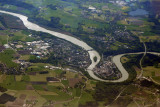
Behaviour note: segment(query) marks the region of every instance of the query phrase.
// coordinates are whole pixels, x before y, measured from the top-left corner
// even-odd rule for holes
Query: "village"
[[[23,58],[20,58],[26,55],[30,55],[35,57],[35,61],[37,59],[42,60],[51,57],[52,54],[54,58],[53,60],[58,60],[58,62],[63,61],[61,62],[66,64],[64,65],[82,68],[87,68],[90,64],[91,63],[88,52],[77,46],[73,45],[70,43],[61,39],[55,38],[50,38],[52,39],[46,38],[42,40],[41,41],[40,36],[36,35],[29,34],[28,37],[32,38],[36,38],[35,39],[34,41],[27,42],[29,41],[19,41],[15,40],[13,41],[9,41],[9,43],[2,46],[1,47],[1,51],[5,49],[12,49],[16,51],[17,53],[17,60],[14,60],[14,62],[19,63],[22,65],[28,64],[29,66],[29,59],[27,60],[23,60]],[[51,60],[53,59],[48,59]],[[61,66],[60,64],[59,66]]]
[[[52,66],[43,66],[52,70],[56,69],[67,70],[75,72],[78,70],[77,68],[87,69],[88,67],[91,63],[88,52],[84,50],[79,47],[75,46],[68,42],[61,39],[55,38],[50,38],[40,39],[41,37],[35,34],[26,35],[31,38],[35,38],[34,40],[29,42],[27,41],[16,41],[18,40],[11,41],[7,44],[4,44],[4,46],[1,46],[1,51],[5,50],[3,49],[10,49],[10,48],[16,51],[18,53],[15,55],[16,59],[12,61],[20,65],[20,70],[24,72],[22,73],[25,73],[26,69],[31,66],[31,63],[37,61],[35,60],[40,61],[47,58],[50,60],[56,60],[58,61],[58,65],[54,65],[54,62]],[[113,63],[111,57],[107,57],[106,59],[105,56],[98,66],[93,70],[95,74],[101,78],[110,79],[117,79],[121,77],[121,76],[120,72],[116,69],[116,67]],[[18,74],[23,72],[19,72],[15,69],[10,70],[8,69],[3,71],[7,74],[9,74],[14,70],[14,74]],[[22,57],[28,55],[34,57],[35,58],[31,60],[29,59],[22,59],[24,58]],[[49,58],[52,54],[53,55],[53,59],[49,59]],[[60,64],[64,64],[65,61],[65,66],[63,66]],[[9,35],[9,37],[12,37],[14,35]],[[112,38],[109,40],[111,41],[114,39]],[[6,68],[2,65],[1,67],[4,68]],[[48,63],[50,62],[45,61]],[[38,63],[40,62],[35,62]]]
[[[102,57],[102,60],[99,65],[98,67],[97,65],[97,67],[93,69],[93,72],[98,76],[104,79],[110,80],[117,79],[122,77],[121,72],[119,72],[119,70],[115,67],[117,66],[113,63],[112,58],[112,56],[110,56],[104,59]]]
[[[29,21],[44,28],[71,36],[84,42],[93,49],[86,51],[82,48],[64,40],[51,35],[42,31],[33,31],[25,27],[20,19],[9,15],[0,14],[0,107],[50,107],[94,107],[119,106],[123,107],[138,106],[155,106],[159,107],[160,98],[158,97],[160,92],[159,90],[160,76],[159,70],[160,66],[159,61],[159,57],[148,54],[146,54],[142,61],[141,56],[143,55],[125,55],[120,58],[120,63],[122,64],[113,63],[114,56],[129,53],[143,52],[144,48],[143,44],[146,44],[147,50],[149,52],[159,52],[159,43],[156,41],[160,41],[159,37],[158,20],[160,15],[155,14],[156,10],[152,8],[149,9],[150,3],[155,7],[153,0],[72,0],[8,0],[1,0],[0,5],[0,10],[19,14],[27,16]],[[101,58],[95,56],[92,63],[88,52],[96,50]],[[128,76],[126,80],[122,81],[124,75],[121,69],[116,67],[121,64],[127,72]],[[91,70],[89,66],[98,61],[101,61]],[[89,71],[93,72],[93,74],[100,79],[92,78]],[[138,79],[142,71],[143,71],[142,78]],[[149,16],[153,14],[153,18]],[[141,67],[140,69],[139,63],[141,63]]]

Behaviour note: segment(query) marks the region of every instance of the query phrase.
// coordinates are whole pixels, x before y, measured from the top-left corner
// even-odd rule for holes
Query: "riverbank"
[[[122,76],[120,79],[116,80],[104,80],[100,78],[97,77],[92,70],[93,70],[93,69],[99,62],[101,58],[98,52],[94,50],[93,49],[93,48],[88,45],[84,42],[78,39],[73,37],[66,34],[64,34],[57,32],[49,30],[39,26],[39,25],[33,23],[29,21],[28,22],[28,17],[25,16],[20,14],[4,11],[0,10],[1,13],[3,13],[15,16],[21,19],[26,27],[29,29],[36,31],[38,31],[48,33],[59,38],[66,40],[72,43],[81,47],[87,51],[89,52],[90,57],[92,63],[91,64],[87,69],[87,71],[89,74],[93,79],[105,82],[122,82],[128,79],[129,75],[128,73],[123,66],[120,60],[122,56],[130,54],[141,54],[145,52],[131,53],[129,53],[117,55],[113,57],[113,61],[119,70],[121,72]],[[97,57],[97,59],[95,63],[94,58]],[[148,52],[151,53],[156,54],[158,53],[152,52]],[[88,50],[91,50],[89,51]]]

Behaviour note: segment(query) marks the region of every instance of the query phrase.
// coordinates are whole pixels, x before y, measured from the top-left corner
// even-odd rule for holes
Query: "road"
[[[120,60],[122,56],[129,54],[143,54],[144,52],[133,53],[129,53],[117,55],[113,57],[113,61],[119,70],[121,72],[122,76],[120,79],[116,80],[104,80],[98,77],[94,74],[93,69],[99,62],[101,58],[98,52],[96,51],[91,47],[84,42],[72,36],[65,34],[49,30],[39,26],[39,25],[33,23],[29,21],[28,22],[28,17],[23,15],[11,12],[0,10],[1,14],[2,13],[8,14],[19,18],[23,21],[24,24],[27,28],[35,31],[39,31],[51,34],[52,35],[57,37],[68,41],[83,48],[84,49],[89,53],[91,61],[92,61],[91,65],[87,68],[87,71],[89,74],[93,79],[105,82],[122,82],[128,79],[129,75],[128,73],[122,65],[121,61]],[[94,58],[95,57],[97,57],[97,61],[95,63]],[[158,53],[150,52],[148,53],[155,54],[160,54]],[[89,49],[91,51],[88,51]]]
[[[144,52],[142,57],[140,61],[141,72],[139,76],[138,75],[138,79],[142,77],[144,70],[143,72],[142,62],[145,56],[146,56],[147,50],[145,43],[143,41],[144,49],[145,47],[145,52]]]

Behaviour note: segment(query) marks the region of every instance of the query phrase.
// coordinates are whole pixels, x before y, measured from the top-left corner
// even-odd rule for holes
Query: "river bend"
[[[87,71],[91,77],[97,80],[107,82],[122,82],[128,79],[129,75],[128,73],[122,65],[121,61],[120,60],[122,56],[126,55],[127,54],[123,54],[117,55],[113,57],[113,61],[121,73],[122,75],[122,77],[117,80],[104,80],[96,76],[93,72],[93,68],[95,68],[95,67],[99,62],[101,58],[98,52],[94,50],[93,49],[93,48],[88,45],[84,42],[72,36],[65,34],[49,30],[42,27],[29,21],[28,22],[28,17],[23,15],[11,12],[0,10],[1,13],[9,14],[10,15],[15,16],[21,19],[26,27],[29,29],[36,31],[39,31],[51,34],[52,35],[57,37],[68,41],[83,48],[84,49],[89,53],[91,61],[92,61],[91,65],[87,68]],[[139,52],[137,53],[127,53],[130,54],[142,54],[145,52]],[[159,55],[159,53],[151,52],[147,52],[149,53]],[[97,61],[95,63],[94,58],[95,57],[97,57]],[[91,50],[91,51],[87,51],[89,50]]]

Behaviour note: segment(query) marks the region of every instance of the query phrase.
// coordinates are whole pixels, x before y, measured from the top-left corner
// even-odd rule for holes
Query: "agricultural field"
[[[159,40],[160,40],[160,36],[139,36],[139,37],[141,41],[142,43],[142,41],[145,42],[153,42]]]
[[[137,32],[141,32],[145,31],[144,35],[151,31],[151,30],[152,29],[147,26],[154,25],[153,23],[149,23],[146,21],[146,17],[140,18],[133,18],[127,14],[133,9],[130,6],[121,4],[122,3],[107,1],[99,2],[95,0],[94,2],[90,1],[71,0],[67,1],[61,0],[34,0],[36,1],[28,0],[23,0],[23,2],[17,1],[17,2],[21,4],[26,4],[19,7],[15,8],[12,9],[13,5],[16,7],[18,5],[11,2],[11,3],[7,4],[9,9],[27,15],[29,18],[29,20],[42,26],[59,31],[60,32],[66,32],[86,42],[92,47],[96,49],[101,52],[107,56],[108,54],[106,53],[112,53],[113,50],[115,54],[122,53],[121,47],[125,49],[123,50],[127,50],[131,51],[135,50],[137,51],[141,50],[141,44],[139,44],[138,38],[134,37],[136,35],[131,35],[133,34],[128,31],[133,30],[137,30]],[[126,34],[128,35],[127,39],[137,42],[138,46],[132,43],[130,47],[129,44],[130,44],[126,38]],[[139,29],[137,24],[138,24],[141,23],[141,29]],[[129,20],[131,24],[126,24]],[[133,4],[137,6],[136,2],[131,4]],[[119,34],[120,33],[115,34],[115,32],[122,32]],[[6,8],[5,6],[1,6],[2,8]],[[126,42],[125,46],[124,46],[123,42]],[[119,46],[122,42],[123,46]],[[130,1],[125,1],[129,4]],[[30,11],[27,7],[26,6],[30,7]],[[108,36],[109,33],[110,37],[105,37]],[[24,9],[19,9],[19,8],[23,8]],[[25,39],[23,38],[19,38],[20,39]]]
[[[53,36],[45,33],[28,30],[23,24],[21,20],[18,18],[3,14],[0,14],[0,106],[9,106],[42,107],[40,106],[49,107],[100,107],[109,106],[118,107],[153,106],[159,106],[159,102],[160,96],[159,91],[160,79],[160,66],[159,57],[147,55],[145,57],[142,61],[142,65],[139,63],[142,55],[126,55],[121,58],[121,62],[129,74],[129,78],[125,81],[121,83],[106,83],[99,81],[97,81],[89,77],[86,69],[91,62],[88,53],[82,49],[66,41],[56,38]],[[143,43],[146,43],[147,51],[152,48],[148,44],[154,43],[153,44],[153,51],[159,51],[160,34],[159,29],[160,22],[158,13],[151,12],[154,10],[147,9],[149,5],[147,0],[126,0],[122,1],[110,0],[13,0],[1,0],[0,7],[3,10],[19,13],[28,16],[30,21],[44,27],[44,28],[68,34],[85,42],[103,56],[105,60],[112,56],[125,53],[138,52],[144,51]],[[130,14],[138,11],[139,9],[146,14],[142,15],[133,16]],[[142,78],[137,78],[143,69],[143,72]],[[94,60],[97,60],[95,56]]]
[[[81,74],[68,71],[61,70],[59,69],[51,70],[42,68],[42,64],[38,64],[33,64],[32,68],[34,66],[35,66],[39,67],[41,71],[47,70],[49,72],[46,74],[40,74],[40,71],[37,71],[34,75],[32,71],[31,71],[26,74],[22,75],[9,75],[1,74],[0,77],[1,78],[0,85],[8,89],[5,92],[8,96],[16,98],[13,102],[4,101],[6,102],[5,104],[9,106],[11,104],[16,106],[18,104],[23,105],[25,101],[26,103],[24,104],[32,104],[36,107],[41,106],[39,105],[53,104],[57,106],[60,105],[62,106],[66,104],[71,106],[76,105],[75,101],[78,104],[85,104],[85,102],[89,101],[93,101],[91,94],[85,92],[84,90],[87,89],[91,89],[95,86],[93,85],[92,85],[90,81],[87,81],[87,87],[83,89],[77,88],[82,86],[83,88],[82,82],[84,85],[85,80],[82,80],[82,76],[84,78]],[[57,78],[59,80],[57,81],[47,81],[47,77]],[[17,101],[22,102],[20,103],[16,103]],[[91,96],[87,98],[86,100],[86,96]],[[68,83],[64,82],[68,80]],[[73,84],[73,81],[77,81],[75,82]],[[82,98],[81,96],[80,98],[81,94],[82,92]],[[3,95],[3,93],[0,94]]]
[[[26,42],[30,42],[36,40],[32,37],[30,37],[27,35],[22,31],[18,31],[14,33],[13,32],[13,36],[9,37],[9,41],[17,41]]]
[[[17,67],[18,65],[12,61],[14,59],[13,55],[16,53],[12,50],[8,49],[9,50],[5,50],[5,51],[0,53],[0,62],[7,65],[9,67]]]
[[[144,70],[143,76],[147,77],[152,79],[159,84],[159,79],[158,79],[160,75],[160,62],[159,61],[160,57],[155,55],[147,54],[144,59],[143,62],[143,72]]]
[[[144,72],[144,76],[149,77],[151,77],[160,76],[160,69],[158,68],[153,67],[155,66],[148,66],[143,68]]]
[[[8,44],[7,43],[8,36],[6,35],[0,35],[0,45]]]
[[[155,83],[160,84],[160,68],[158,67],[159,68],[152,66],[148,66],[143,68],[144,71],[143,76],[151,78]]]
[[[121,62],[124,63],[128,62],[130,60],[128,58],[123,56],[121,59]]]
[[[100,22],[107,22],[107,20],[113,20],[113,17],[108,15],[107,17],[105,14],[106,11],[110,11],[116,14],[119,9],[127,12],[128,8],[123,8],[115,6],[111,3],[96,3],[98,2],[93,3],[89,1],[85,2],[81,1],[82,3],[77,3],[77,1],[73,2],[68,1],[64,1],[60,0],[61,1],[53,0],[44,1],[42,0],[38,0],[34,1],[30,0],[25,0],[26,3],[33,5],[37,8],[41,9],[40,10],[36,17],[39,18],[41,18],[45,20],[51,21],[52,16],[53,17],[60,18],[60,24],[64,25],[63,30],[67,30],[68,28],[72,31],[76,29],[77,28],[79,23],[83,23],[85,25],[85,29],[87,27],[94,27],[90,25],[89,26],[88,21],[89,21],[95,24],[97,29],[102,27],[99,26],[99,24],[103,24]],[[97,13],[95,12],[91,12],[86,8],[90,8],[88,7],[94,7],[97,9]],[[88,17],[86,18],[84,14],[89,13],[90,12],[90,13]],[[83,10],[86,9],[86,11]],[[100,13],[101,15],[98,14]]]
[[[15,49],[11,48],[12,44],[9,44],[14,42],[16,43],[15,47],[19,45],[23,45],[21,46],[23,47],[24,42],[29,41],[31,41],[36,40],[32,37],[29,37],[28,34],[25,34],[24,31],[20,30],[16,31],[17,30],[10,31],[12,30],[3,30],[5,31],[0,31],[0,43],[1,49],[0,49],[2,52],[0,54],[0,62],[4,64],[8,67],[10,68],[13,67],[18,67],[18,64],[17,64],[13,61],[16,60],[18,56],[17,50],[13,50]],[[30,59],[30,54],[27,58],[27,54],[25,57],[25,55],[21,57],[21,59],[28,60]]]

